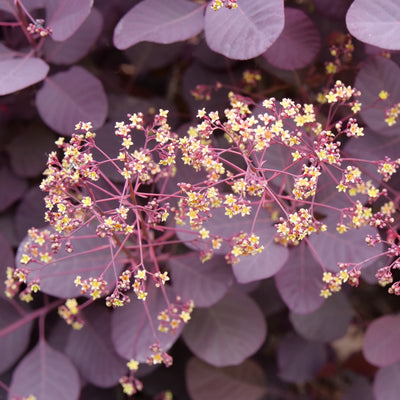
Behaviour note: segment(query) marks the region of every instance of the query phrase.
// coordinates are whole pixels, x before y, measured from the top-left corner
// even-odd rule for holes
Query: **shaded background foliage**
[[[7,265],[15,266],[14,255],[29,226],[44,227],[42,193],[37,189],[46,159],[58,135],[71,136],[76,121],[92,121],[102,146],[117,156],[119,144],[113,135],[113,122],[123,120],[128,113],[170,109],[170,124],[177,129],[193,121],[198,109],[223,110],[227,105],[227,93],[230,87],[252,95],[257,99],[290,97],[303,102],[313,101],[321,87],[334,77],[325,73],[325,63],[330,61],[329,45],[339,43],[349,31],[355,44],[354,59],[346,60],[338,78],[362,91],[362,119],[368,133],[360,143],[349,141],[344,150],[354,158],[374,159],[400,156],[399,127],[385,124],[385,108],[400,100],[399,66],[396,51],[400,49],[400,4],[394,0],[348,0],[326,1],[238,0],[239,9],[212,11],[206,1],[124,0],[0,0],[0,20],[3,25],[0,48],[0,252],[2,259],[0,269],[3,276]],[[376,285],[373,264],[358,289],[347,290],[324,301],[320,295],[322,272],[310,249],[303,244],[289,251],[270,242],[266,247],[273,262],[266,264],[262,254],[228,269],[221,255],[202,265],[195,251],[167,261],[179,294],[186,300],[192,296],[199,307],[171,351],[175,361],[170,369],[142,366],[138,372],[146,387],[137,398],[152,398],[170,389],[176,399],[356,399],[397,400],[400,369],[398,301]],[[104,307],[92,307],[85,315],[89,328],[81,332],[72,332],[50,312],[46,321],[47,342],[37,339],[37,325],[29,316],[45,304],[41,296],[30,307],[6,300],[2,290],[0,297],[0,370],[2,380],[21,396],[40,390],[39,399],[121,399],[124,395],[116,385],[125,368],[126,355],[135,346],[141,362],[146,360],[149,344],[131,321],[143,318],[143,309],[136,301],[112,314]],[[330,237],[314,236],[309,241],[333,272],[339,260],[356,262],[375,254],[373,249],[362,249],[363,235],[350,231],[344,240],[333,231]],[[50,37],[28,40],[22,29],[11,24],[27,16],[22,6],[35,18],[43,18],[52,30]],[[44,293],[61,298],[79,295],[78,290],[50,277]],[[199,84],[213,85],[219,81],[224,87],[208,99],[195,100],[189,93]],[[260,69],[262,78],[255,91],[241,81],[244,70]],[[58,265],[61,271],[77,274],[90,259],[81,259],[74,264]],[[233,228],[231,221],[217,215],[218,223],[208,228],[226,232]],[[391,96],[380,109],[372,107],[380,90],[387,90]],[[273,168],[284,168],[286,155],[279,152],[270,161]],[[18,321],[26,322],[4,334],[5,328]],[[329,194],[320,193],[319,202],[331,201]],[[183,181],[191,173],[182,168],[180,177]],[[161,309],[154,295],[151,307]],[[179,334],[164,345],[171,346]],[[398,176],[390,184],[396,187]]]

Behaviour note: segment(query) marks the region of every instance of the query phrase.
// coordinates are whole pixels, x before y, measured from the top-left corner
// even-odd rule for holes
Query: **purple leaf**
[[[125,363],[122,359],[118,357],[114,350],[111,339],[111,313],[101,304],[95,304],[88,309],[84,311],[82,316],[85,322],[84,327],[79,331],[71,329],[64,353],[69,357],[78,369],[83,377],[96,386],[105,387],[111,387],[118,383],[119,378],[124,374],[127,368]]]
[[[8,167],[5,163],[0,161],[0,213],[6,209],[17,200],[22,197],[27,188],[27,184],[26,180],[20,178],[14,175],[14,174]]]
[[[321,307],[312,313],[306,314],[300,314],[290,313],[290,319],[297,333],[306,339],[321,342],[329,342],[345,335],[353,315],[350,303],[348,301],[346,296],[341,293],[338,293],[327,299]]]
[[[131,302],[120,309],[114,311],[112,321],[112,339],[115,348],[118,354],[125,359],[129,359],[133,358],[142,363],[146,362],[148,357],[152,355],[152,351],[148,347],[156,343],[155,335],[157,335],[160,343],[161,349],[166,352],[175,342],[178,338],[183,327],[179,327],[175,334],[159,332],[157,329],[159,324],[157,317],[159,313],[167,308],[166,302],[161,289],[153,286],[149,288],[146,302],[151,318],[151,325],[148,319],[148,316],[145,310],[145,305],[142,300],[138,300],[135,295],[131,295]],[[168,297],[170,301],[174,301],[175,297],[172,290],[167,290]],[[164,289],[170,289],[168,286]]]
[[[279,372],[279,376],[285,381],[293,383],[303,383],[315,377],[327,361],[327,352],[324,344],[307,341],[291,333],[283,338],[279,343],[277,353]]]
[[[46,167],[47,156],[54,148],[54,137],[51,131],[42,124],[32,124],[25,126],[22,132],[16,132],[7,147],[7,149],[10,159],[11,166],[16,174],[23,177],[30,178],[40,175]]]
[[[36,103],[39,113],[46,124],[55,131],[61,134],[71,135],[74,129],[75,124],[80,121],[91,122],[95,128],[101,126],[104,122],[107,115],[107,99],[101,82],[93,75],[81,67],[75,66],[67,71],[58,73],[46,79],[43,86],[38,92],[36,98]]]
[[[200,5],[184,0],[175,0],[172,2],[167,2],[163,0],[145,0],[132,8],[118,23],[114,32],[114,44],[118,49],[122,50],[142,41],[146,41],[166,44],[188,39],[196,35],[202,31],[204,22],[203,13],[204,6]]]
[[[69,38],[61,42],[57,42],[51,39],[51,37],[46,41],[43,47],[44,57],[48,62],[55,64],[68,65],[76,63],[82,58],[87,55],[89,51],[96,41],[99,36],[102,29],[103,21],[101,13],[93,7],[89,16],[76,32]]]
[[[375,376],[373,384],[374,400],[398,400],[399,396],[400,388],[400,363],[396,363],[396,364],[379,369]]]
[[[52,39],[56,41],[63,41],[71,37],[87,19],[93,4],[93,0],[46,0],[46,23],[52,30]]]
[[[46,211],[44,199],[44,194],[38,187],[34,187],[29,190],[26,193],[19,204],[15,213],[15,226],[17,235],[20,241],[24,239],[28,230],[32,227],[40,228],[48,225],[44,218],[44,215]]]
[[[248,296],[238,291],[231,291],[218,303],[208,308],[193,310],[192,319],[183,331],[183,338],[186,344],[193,353],[199,358],[208,363],[217,367],[236,365],[240,364],[247,358],[254,354],[261,346],[265,339],[267,329],[263,314],[256,303]]]
[[[292,70],[305,67],[315,58],[321,47],[321,39],[317,28],[310,18],[302,10],[287,7],[285,10],[285,26],[282,32],[276,41],[272,45],[263,55],[271,65],[281,69]]]
[[[267,392],[266,381],[266,377],[263,370],[258,364],[251,360],[245,360],[242,364],[235,366],[220,368],[213,367],[196,358],[191,358],[188,363],[186,370],[186,378],[188,391],[192,400],[208,400],[212,399],[225,400],[258,400]]]
[[[27,57],[11,58],[0,60],[0,95],[4,95],[12,93],[35,84],[41,81],[46,77],[49,70],[49,66],[42,59],[25,56]]]
[[[13,398],[13,396],[25,396],[34,395],[37,399],[44,400],[76,400],[79,398],[80,386],[79,376],[75,368],[71,362],[67,357],[50,347],[44,340],[40,340],[34,349],[24,357],[14,371],[10,388],[9,399]]]
[[[301,244],[291,249],[288,260],[284,266],[275,276],[275,280],[277,288],[283,300],[292,312],[299,314],[307,314],[316,310],[321,306],[324,300],[319,294],[323,286],[322,277],[322,269],[314,259],[310,250],[305,243]]]
[[[16,261],[16,266],[26,268],[31,271],[28,277],[29,282],[39,278],[41,291],[47,294],[64,298],[80,296],[80,288],[75,286],[74,281],[79,274],[83,279],[87,279],[91,277],[97,278],[104,272],[111,262],[110,244],[108,239],[101,239],[97,237],[93,228],[85,226],[72,236],[70,241],[73,247],[73,253],[67,253],[62,245],[58,253],[54,256],[52,261],[46,264],[35,262],[31,262],[26,265],[20,263],[21,257],[25,252],[24,247],[28,238],[21,242],[17,252]],[[114,260],[116,267],[115,271],[112,267],[108,268],[103,277],[108,284],[108,291],[113,287],[115,276],[119,274],[123,267],[123,261],[118,257]],[[45,248],[41,251],[46,251]]]
[[[400,27],[399,23],[400,17],[400,3],[396,0],[386,0],[377,2],[366,0],[355,0],[350,7],[347,13],[346,20],[347,27],[350,33],[359,40],[385,49],[396,50],[400,50]]]
[[[33,321],[31,321],[10,332],[6,335],[0,338],[0,374],[8,370],[19,358],[25,351],[29,343],[31,331],[33,325]],[[15,307],[14,308],[10,302],[2,299],[0,299],[0,330],[17,321],[22,317]],[[2,274],[2,281],[4,278]],[[3,257],[2,251],[1,253],[2,257]]]
[[[367,361],[374,365],[382,367],[395,363],[400,360],[400,349],[398,345],[400,338],[400,315],[386,315],[375,320],[369,325],[364,338],[363,347],[363,353]]]
[[[13,0],[0,0],[0,10],[2,10],[8,12],[17,18],[17,14]]]
[[[373,130],[385,136],[398,136],[399,126],[396,124],[390,128],[385,121],[386,116],[385,111],[394,104],[400,102],[400,82],[397,78],[400,73],[400,68],[395,62],[389,59],[381,57],[369,57],[363,64],[356,77],[355,83],[355,87],[362,92],[359,99],[362,104],[361,116],[367,125]],[[389,95],[388,99],[384,100],[379,100],[379,93],[383,90],[387,91]]]
[[[371,258],[371,260],[366,262],[362,265],[363,268],[373,264],[375,261],[374,257],[384,252],[382,244],[378,244],[374,247],[370,247],[366,244],[365,239],[367,235],[372,235],[374,238],[377,233],[377,229],[367,226],[356,229],[351,229],[347,232],[340,234],[336,229],[336,221],[331,216],[322,221],[328,226],[327,231],[316,234],[310,236],[309,241],[314,250],[314,256],[328,271],[335,272],[339,271],[338,263],[361,263]]]
[[[181,296],[184,301],[189,300],[193,300],[195,307],[207,307],[212,305],[219,301],[227,292],[233,281],[233,277],[230,266],[228,266],[223,256],[215,256],[210,260],[202,264],[200,255],[196,251],[185,255],[171,258],[167,261],[169,266],[175,291]]]
[[[205,36],[207,43],[212,50],[225,56],[234,59],[244,60],[256,57],[265,52],[275,41],[282,32],[284,25],[284,12],[282,0],[241,0],[238,4],[238,8],[230,10],[224,7],[217,11],[212,10],[208,5],[205,18]]]

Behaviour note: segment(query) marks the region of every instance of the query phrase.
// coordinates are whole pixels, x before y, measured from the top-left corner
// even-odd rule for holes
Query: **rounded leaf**
[[[279,37],[263,55],[271,65],[278,68],[288,70],[292,70],[305,67],[315,58],[319,51],[321,46],[321,42],[320,35],[316,26],[306,13],[299,9],[285,7],[285,25],[283,30]]]
[[[38,92],[36,98],[36,104],[40,115],[44,122],[52,129],[61,134],[71,135],[74,130],[75,124],[80,121],[91,122],[95,128],[100,127],[104,122],[107,115],[107,99],[101,82],[93,75],[81,67],[75,66],[65,72],[61,72],[51,76],[46,79],[43,86]]]
[[[37,399],[44,400],[78,400],[80,391],[80,383],[79,376],[75,368],[71,362],[66,356],[50,347],[44,340],[41,340],[32,351],[28,353],[18,365],[14,371],[10,387],[9,400],[17,396],[25,396],[34,395]]]
[[[114,310],[112,318],[112,339],[115,348],[118,354],[125,359],[129,359],[133,358],[140,362],[145,363],[147,359],[152,353],[148,346],[153,345],[156,341],[154,334],[158,333],[159,342],[160,346],[163,351],[167,351],[175,342],[178,338],[182,329],[182,324],[174,334],[160,332],[156,331],[159,324],[157,317],[159,313],[167,308],[166,302],[161,289],[152,285],[149,289],[146,304],[149,314],[147,314],[142,300],[138,300],[135,295],[131,295],[131,302],[120,309]],[[172,290],[167,290],[168,298],[172,301],[175,297]],[[148,315],[152,318],[149,323]],[[170,289],[168,286],[164,289]],[[156,332],[152,331],[154,327]]]
[[[277,288],[283,300],[292,312],[300,314],[307,314],[314,311],[320,307],[324,300],[321,296],[320,292],[323,286],[322,277],[322,270],[318,263],[314,259],[310,250],[306,244],[302,242],[301,244],[291,249],[288,260],[284,266],[275,276],[275,280]]]
[[[125,49],[139,42],[146,41],[166,44],[188,39],[196,35],[202,31],[204,22],[203,13],[204,6],[185,0],[176,0],[172,1],[158,0],[145,0],[134,6],[118,23],[114,32],[114,45],[121,50]]]
[[[396,363],[396,364],[379,369],[375,376],[373,384],[374,400],[398,400],[399,396],[400,388],[400,363]]]
[[[104,280],[108,283],[108,289],[114,286],[115,276],[119,274],[123,267],[126,260],[123,260],[118,257],[114,260],[115,270],[112,268],[108,268],[111,262],[110,245],[108,239],[102,239],[98,238],[94,231],[94,228],[85,226],[72,236],[70,240],[73,249],[73,253],[66,252],[63,245],[58,253],[54,255],[52,260],[46,264],[35,262],[30,262],[26,265],[20,262],[22,256],[25,252],[25,245],[29,239],[29,236],[22,241],[18,249],[16,257],[16,266],[30,270],[27,280],[31,282],[36,279],[40,279],[40,290],[44,293],[54,296],[64,298],[77,297],[81,295],[81,289],[74,284],[75,278],[79,275],[83,280],[92,277],[97,278],[107,269],[103,276]],[[49,245],[45,243],[44,246]]]
[[[0,337],[0,374],[6,372],[19,358],[25,351],[29,344],[33,321],[30,321]],[[8,301],[0,298],[0,331],[15,322],[22,318],[22,317],[16,308]]]
[[[183,338],[186,344],[189,348],[197,357],[210,364],[219,367],[239,364],[252,355],[260,348],[265,339],[267,330],[263,314],[257,304],[248,296],[238,291],[231,291],[220,301],[216,304],[208,308],[194,309],[191,320],[185,328],[183,332]]]
[[[46,23],[52,30],[51,36],[53,40],[60,41],[64,41],[73,35],[85,21],[87,18],[93,5],[93,0],[46,0]]]
[[[12,93],[30,86],[41,81],[46,77],[49,70],[49,64],[38,58],[24,57],[22,58],[7,58],[0,61],[0,96]]]
[[[379,1],[361,0],[355,0],[350,7],[346,15],[346,21],[347,27],[350,33],[359,40],[378,47],[391,50],[400,50],[400,3],[396,0],[383,0]]]
[[[193,300],[195,307],[207,307],[212,305],[219,301],[227,292],[233,281],[233,275],[230,267],[222,256],[216,256],[202,264],[200,254],[196,252],[192,252],[181,256],[173,257],[168,260],[168,263],[174,287],[176,291],[184,301],[189,300]]]
[[[398,345],[400,338],[400,315],[387,315],[374,320],[368,327],[364,338],[363,349],[363,353],[368,362],[377,366],[387,366],[400,360],[400,349]]]
[[[285,381],[293,383],[303,383],[315,377],[327,361],[327,351],[325,345],[321,343],[310,342],[291,333],[290,333],[281,340],[278,346],[277,358],[278,360],[279,376]]]
[[[65,352],[73,362],[80,372],[83,377],[93,384],[100,387],[110,387],[116,385],[127,369],[125,361],[116,354],[111,341],[111,313],[105,308],[103,304],[94,304],[89,308],[84,310],[82,314],[85,324],[81,330],[75,330],[71,329],[69,335],[65,350]]]
[[[44,53],[44,57],[48,62],[59,65],[68,65],[76,63],[82,58],[87,55],[89,51],[96,41],[100,34],[103,24],[103,19],[101,14],[97,9],[93,8],[89,16],[86,20],[74,34],[66,40],[60,42],[54,41],[51,37],[45,41],[43,48]]]
[[[26,180],[16,176],[8,167],[5,163],[0,164],[0,213],[9,207],[9,206],[22,197],[28,186]]]
[[[244,60],[256,57],[265,52],[275,41],[282,32],[284,25],[284,15],[283,0],[240,0],[237,7],[238,8],[230,10],[224,7],[215,12],[209,5],[207,8],[205,18],[205,36],[207,43],[212,50],[225,56],[234,59]]]
[[[399,130],[398,124],[389,127],[385,121],[386,115],[386,110],[400,101],[400,82],[397,78],[400,73],[400,67],[393,61],[384,57],[375,56],[368,59],[364,62],[356,77],[354,86],[361,92],[360,101],[362,105],[361,115],[366,124],[374,131],[385,136],[398,136]],[[389,95],[388,99],[384,100],[379,100],[379,94],[382,90],[387,91]]]
[[[266,377],[263,370],[258,364],[251,360],[245,360],[242,364],[235,366],[221,368],[217,368],[209,365],[196,358],[191,358],[188,363],[186,370],[186,378],[188,391],[192,400],[207,400],[211,399],[226,400],[258,400],[267,392],[266,381]]]
[[[313,247],[313,251],[317,254],[320,261],[328,271],[335,272],[339,271],[338,263],[360,263],[384,252],[383,248],[383,244],[378,244],[374,247],[370,247],[366,244],[365,239],[367,235],[372,235],[374,238],[377,233],[377,229],[367,226],[356,229],[351,229],[347,232],[340,234],[336,229],[336,225],[337,221],[332,217],[328,217],[322,221],[327,224],[327,230],[318,234],[311,235],[309,239],[309,244]],[[372,264],[375,260],[372,260],[363,264],[363,268]]]
[[[290,319],[297,333],[306,339],[321,342],[329,342],[345,335],[353,315],[351,311],[351,306],[345,295],[341,293],[337,293],[326,300],[322,306],[314,312],[307,314],[296,314],[292,312],[290,314]]]

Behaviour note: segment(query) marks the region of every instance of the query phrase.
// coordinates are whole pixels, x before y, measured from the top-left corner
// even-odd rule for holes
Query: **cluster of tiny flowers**
[[[123,293],[131,289],[131,283],[130,281],[132,276],[132,272],[127,268],[119,277],[116,286],[113,292],[110,296],[106,297],[106,306],[115,308],[124,306],[126,304],[130,303],[130,297]]]
[[[45,20],[41,19],[37,19],[32,23],[28,24],[27,28],[27,32],[35,38],[36,35],[42,38],[52,34],[52,30],[50,27],[46,27],[44,26],[45,22]]]
[[[320,293],[321,297],[327,298],[333,294],[341,290],[342,284],[348,282],[352,286],[358,286],[361,273],[360,269],[354,268],[349,271],[348,269],[350,265],[349,264],[339,263],[340,271],[336,273],[324,272],[323,277],[324,286]]]
[[[177,330],[182,322],[185,324],[190,320],[194,305],[193,301],[182,302],[181,298],[178,296],[175,303],[170,303],[166,309],[160,312],[157,318],[159,322],[158,330],[165,333],[169,333],[174,334]]]
[[[144,388],[142,382],[133,376],[124,376],[119,379],[119,383],[121,384],[123,391],[127,396],[131,396],[140,391]]]
[[[385,111],[386,116],[385,119],[386,124],[390,127],[396,124],[397,123],[400,112],[400,103],[397,103],[392,106]]]
[[[27,396],[14,396],[10,399],[13,400],[37,400],[37,397],[31,394]]]
[[[283,243],[291,243],[295,244],[302,240],[307,236],[315,232],[324,231],[327,229],[327,226],[316,220],[310,213],[308,209],[301,208],[297,211],[289,215],[287,220],[284,220],[281,216],[280,223],[276,224],[277,231],[279,235],[279,238],[284,240]]]
[[[148,347],[152,353],[147,359],[146,362],[149,365],[154,365],[163,364],[167,367],[171,367],[173,360],[171,356],[161,349],[161,346],[157,343],[154,344]]]
[[[337,73],[341,71],[344,67],[352,58],[354,50],[354,46],[351,39],[350,35],[338,35],[336,43],[332,44],[330,47],[330,53],[333,58],[333,61],[327,62],[325,64],[325,71],[328,75],[332,75]]]
[[[77,276],[74,281],[75,287],[80,287],[82,295],[89,293],[93,300],[98,299],[107,293],[108,289],[107,288],[107,282],[102,277],[96,278],[91,277],[88,279],[84,279],[83,280],[81,276]]]
[[[237,0],[213,0],[210,6],[215,12],[223,7],[225,7],[229,9],[233,9],[237,8],[238,4],[237,5]]]
[[[76,330],[81,330],[84,325],[84,320],[80,317],[79,313],[79,309],[77,300],[73,298],[74,299],[67,299],[64,305],[60,306],[58,309],[58,313],[61,318],[64,319],[67,324],[72,326],[72,328]]]
[[[294,187],[292,192],[296,199],[306,199],[316,194],[316,190],[317,186],[318,178],[321,174],[321,173],[318,167],[312,166],[303,165],[303,174],[295,178]]]
[[[231,245],[232,249],[225,257],[225,258],[229,264],[235,264],[239,261],[239,257],[242,256],[255,255],[261,253],[264,248],[259,242],[260,237],[254,234],[241,233],[233,236],[231,240]]]
[[[381,161],[379,161],[378,166],[378,173],[382,175],[383,177],[383,181],[386,182],[390,179],[393,174],[398,170],[400,163],[400,158],[396,160],[392,160],[388,157],[385,157],[385,159]]]
[[[8,298],[12,298],[19,292],[21,285],[25,284],[26,286],[24,290],[19,293],[19,297],[21,301],[27,302],[31,302],[33,299],[32,293],[37,293],[40,289],[39,279],[36,279],[31,282],[27,283],[26,279],[29,272],[27,269],[21,268],[17,268],[7,267],[6,271],[5,290],[5,294]]]

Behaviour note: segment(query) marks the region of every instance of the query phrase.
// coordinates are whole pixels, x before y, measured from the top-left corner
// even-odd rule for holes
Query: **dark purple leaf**
[[[353,315],[350,303],[348,301],[346,296],[341,293],[338,293],[327,299],[321,307],[312,313],[306,314],[300,314],[290,313],[290,319],[297,333],[306,339],[321,342],[328,342],[341,337],[346,333]]]
[[[0,160],[0,213],[6,209],[17,200],[22,197],[27,188],[27,184],[26,180],[18,177],[5,165],[4,161]]]
[[[317,310],[322,304],[324,300],[319,294],[323,286],[322,277],[322,269],[313,257],[311,251],[305,243],[301,244],[291,249],[288,260],[284,266],[275,276],[275,280],[277,288],[283,300],[292,312],[299,314],[306,314]]]
[[[195,309],[192,315],[192,319],[183,331],[183,337],[186,344],[193,353],[199,358],[208,363],[217,367],[236,365],[240,364],[247,358],[254,354],[260,347],[264,341],[266,336],[266,323],[263,315],[257,304],[248,296],[238,291],[231,291],[218,303],[208,308]]]
[[[225,56],[234,59],[244,60],[256,57],[265,52],[275,41],[283,30],[284,24],[284,12],[282,0],[241,0],[238,4],[238,8],[230,10],[224,7],[217,11],[212,10],[210,6],[207,7],[205,19],[205,36],[207,43],[212,50]]]
[[[170,258],[168,262],[175,291],[181,296],[183,300],[193,300],[196,307],[207,307],[212,305],[219,301],[227,292],[233,281],[233,276],[230,267],[222,256],[216,256],[202,264],[200,255],[196,251],[182,256]]]
[[[15,227],[19,240],[23,240],[26,235],[28,230],[32,227],[40,228],[48,225],[44,218],[45,212],[46,211],[44,199],[44,194],[38,187],[34,187],[29,190],[26,193],[19,204],[15,213]]]
[[[374,257],[384,252],[382,244],[378,244],[374,247],[370,247],[366,244],[365,239],[367,235],[372,235],[374,238],[378,230],[369,226],[365,226],[358,229],[351,229],[347,232],[340,234],[336,229],[336,225],[337,221],[332,217],[328,217],[322,221],[327,225],[327,231],[316,234],[310,236],[309,241],[314,250],[314,254],[316,258],[328,271],[335,272],[339,271],[338,263],[361,263],[371,258],[371,260],[366,262],[362,265],[363,268],[373,264],[375,260]]]
[[[46,264],[35,262],[31,262],[26,265],[20,263],[21,257],[25,252],[24,247],[28,238],[26,238],[21,243],[18,249],[16,259],[16,266],[29,269],[31,270],[28,279],[29,283],[35,279],[40,279],[40,287],[42,292],[58,297],[76,297],[80,295],[80,287],[76,287],[74,283],[76,276],[80,275],[82,279],[97,278],[108,268],[103,276],[108,285],[109,290],[113,287],[115,278],[122,270],[124,261],[118,257],[114,260],[116,268],[111,267],[107,268],[112,264],[109,240],[98,238],[94,231],[94,228],[88,227],[82,227],[70,240],[73,247],[73,253],[67,253],[62,245],[59,252],[54,256],[52,261]]]
[[[0,0],[0,10],[2,10],[8,12],[13,15],[17,18],[17,11],[15,7],[14,2],[13,0]]]
[[[146,41],[166,44],[188,39],[196,35],[202,31],[204,22],[203,13],[204,6],[184,0],[175,0],[172,2],[167,2],[163,0],[145,0],[132,8],[118,23],[114,32],[114,44],[117,48],[122,50],[142,41]]]
[[[135,74],[139,74],[142,72],[147,72],[150,70],[160,68],[170,64],[180,56],[185,49],[183,42],[180,42],[168,44],[161,44],[150,42],[140,42],[125,51],[125,54],[134,66],[135,70]]]
[[[39,113],[46,124],[55,131],[62,134],[71,135],[74,130],[75,124],[80,121],[91,122],[95,128],[101,126],[104,122],[107,115],[107,99],[101,82],[93,75],[81,67],[75,66],[67,71],[58,73],[46,79],[43,86],[38,92],[36,98],[36,103]]]
[[[337,0],[333,1],[329,0],[313,0],[313,4],[318,12],[325,16],[334,20],[344,20],[347,11],[349,7],[353,0]]]
[[[258,364],[251,360],[245,360],[242,364],[235,366],[220,368],[213,367],[196,358],[191,358],[188,363],[186,370],[186,381],[191,400],[208,400],[212,399],[225,400],[258,400],[267,392],[266,379],[264,372]]]
[[[321,39],[317,28],[310,18],[302,10],[287,7],[285,10],[285,26],[282,32],[276,41],[272,45],[263,55],[269,63],[278,68],[283,69],[292,70],[305,67],[315,58],[319,51],[321,46]]]
[[[396,363],[396,364],[379,369],[375,376],[373,384],[374,400],[398,400],[399,396],[400,388],[400,363]]]
[[[11,58],[0,60],[0,95],[4,95],[12,93],[30,86],[43,80],[47,75],[49,67],[42,59],[25,56],[27,57],[20,58]]]
[[[44,400],[76,400],[79,398],[80,386],[79,376],[75,368],[71,362],[66,356],[50,347],[44,340],[40,340],[33,350],[25,356],[23,360],[19,363],[14,372],[10,388],[9,399],[15,396],[25,396],[34,395],[37,399]]]
[[[327,361],[327,352],[324,344],[315,342],[308,341],[290,333],[281,340],[278,346],[277,359],[278,357],[279,376],[285,381],[293,383],[303,383],[315,377]]]
[[[85,322],[84,327],[79,331],[71,329],[64,353],[71,359],[80,372],[83,377],[96,386],[105,387],[110,387],[116,385],[120,377],[125,373],[127,369],[125,361],[118,357],[114,350],[111,339],[111,313],[105,308],[103,304],[95,304],[88,309],[84,311],[82,316]]]
[[[89,16],[86,20],[74,34],[66,40],[60,42],[54,41],[50,38],[46,40],[43,48],[44,54],[44,58],[49,62],[55,64],[68,65],[76,63],[82,58],[87,55],[89,51],[96,41],[99,36],[102,29],[103,21],[101,13],[93,7]]]
[[[87,19],[93,4],[93,0],[46,0],[46,14],[47,18],[46,23],[52,30],[52,39],[58,41],[63,41],[71,37]]]
[[[15,132],[7,148],[10,159],[11,166],[17,175],[28,178],[36,177],[42,173],[46,167],[47,156],[54,148],[54,137],[51,131],[41,124],[29,124],[20,132]]]
[[[386,315],[375,320],[369,325],[364,338],[363,349],[363,353],[368,362],[374,365],[382,367],[395,363],[400,360],[400,349],[398,345],[400,338],[400,315]]]
[[[148,294],[146,302],[151,318],[151,325],[146,313],[143,301],[137,299],[135,295],[131,295],[131,302],[120,309],[114,311],[112,321],[112,339],[115,348],[118,354],[125,359],[129,359],[133,358],[142,363],[145,363],[147,359],[152,353],[148,347],[156,343],[155,334],[159,338],[160,346],[163,351],[167,351],[175,342],[178,338],[183,327],[179,327],[175,334],[159,332],[157,329],[159,324],[157,317],[159,313],[167,308],[166,302],[162,292],[161,288],[157,288],[152,285],[148,290]],[[167,290],[168,297],[171,302],[175,301],[175,296],[172,290]]]
[[[400,3],[396,0],[386,0],[378,2],[366,0],[355,0],[350,7],[346,16],[346,21],[347,27],[350,33],[359,40],[385,49],[396,50],[400,50],[400,27],[399,23],[400,17]]]
[[[357,399],[368,400],[376,400],[373,394],[372,386],[366,378],[362,377],[358,377],[352,385],[345,391],[341,400],[353,400]]]
[[[355,82],[355,87],[362,92],[359,99],[362,104],[361,116],[367,125],[376,132],[385,136],[398,136],[399,128],[397,123],[390,128],[385,121],[386,116],[385,111],[396,103],[400,102],[400,81],[396,78],[400,73],[400,68],[395,62],[389,59],[381,57],[369,57],[363,64],[357,75]],[[379,100],[379,93],[383,90],[387,91],[389,95],[388,99],[384,100]]]
[[[0,374],[8,370],[19,358],[25,351],[29,343],[31,331],[33,325],[33,321],[30,321],[16,329],[11,331],[6,335],[0,338]],[[9,301],[0,298],[0,330],[15,322],[21,318],[21,316],[17,309],[13,307]],[[0,252],[2,258],[4,253]],[[2,280],[4,280],[4,275],[2,275]]]
[[[286,309],[286,305],[282,300],[276,287],[274,279],[270,278],[259,282],[259,286],[252,292],[252,298],[255,299],[262,310],[265,316],[268,317]]]

